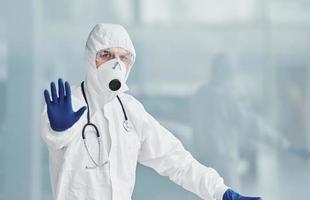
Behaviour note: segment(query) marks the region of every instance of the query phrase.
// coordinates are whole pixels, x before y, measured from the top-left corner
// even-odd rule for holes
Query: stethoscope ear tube
[[[122,109],[124,116],[126,122],[128,119],[127,115],[121,100],[120,99],[120,98],[117,94],[117,98],[122,108]]]
[[[89,123],[85,124],[82,130],[82,138],[84,141],[86,137],[85,136],[85,132],[87,127],[90,126],[94,128],[96,133],[96,137],[99,138],[100,136],[98,128],[92,123],[87,122]]]
[[[120,99],[120,98],[117,94],[117,98],[122,108],[122,109],[124,116],[123,126],[126,131],[126,132],[130,132],[132,128],[132,126],[131,126],[129,121],[125,110],[122,102]]]
[[[85,93],[84,84],[84,80],[81,84],[82,94],[87,106],[87,124],[85,125],[90,124],[90,113],[88,101]],[[84,127],[85,129],[85,126]]]

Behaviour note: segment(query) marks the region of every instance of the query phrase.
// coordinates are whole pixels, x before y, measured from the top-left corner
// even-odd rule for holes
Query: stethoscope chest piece
[[[128,121],[130,120],[125,120],[124,119],[123,126],[126,131],[126,132],[130,132],[132,130],[132,126],[130,122]]]

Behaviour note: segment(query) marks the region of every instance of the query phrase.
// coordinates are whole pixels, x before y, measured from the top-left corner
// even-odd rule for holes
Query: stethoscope
[[[82,137],[85,149],[86,149],[87,153],[89,156],[94,165],[95,166],[86,166],[86,169],[94,169],[98,167],[101,167],[108,163],[108,160],[103,163],[101,163],[101,143],[99,130],[95,124],[91,123],[90,118],[90,109],[86,95],[84,87],[84,80],[81,84],[81,88],[84,99],[87,105],[87,122],[84,126],[82,130]],[[98,152],[99,157],[98,162],[96,162],[92,155],[91,155],[87,145],[85,133],[87,127],[91,127],[94,128],[97,139],[99,150],[99,154]],[[124,117],[123,125],[124,129],[126,132],[130,132],[132,128],[132,127],[129,122],[124,106],[118,95],[116,95],[119,102],[122,108],[123,113]]]

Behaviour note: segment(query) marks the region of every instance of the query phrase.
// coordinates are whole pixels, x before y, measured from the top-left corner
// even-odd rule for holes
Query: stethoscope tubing
[[[107,161],[101,164],[98,163],[101,163],[101,147],[100,134],[98,129],[96,125],[90,122],[90,111],[88,102],[85,91],[84,86],[84,80],[81,84],[81,88],[84,100],[85,100],[87,107],[87,123],[83,126],[82,133],[82,137],[84,145],[85,148],[91,160],[95,166],[92,167],[86,166],[86,169],[94,169],[98,167],[100,167],[109,162]],[[99,148],[99,162],[97,163],[91,154],[86,143],[86,137],[85,135],[86,129],[89,125],[90,126],[94,128],[96,133],[97,140]],[[117,98],[122,108],[124,119],[123,126],[127,133],[128,132],[129,132],[131,128],[129,124],[128,118],[124,107],[122,102],[119,96],[117,94]]]

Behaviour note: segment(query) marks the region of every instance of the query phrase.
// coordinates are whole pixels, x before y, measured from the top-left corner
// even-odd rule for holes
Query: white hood
[[[87,64],[86,84],[87,92],[92,100],[99,103],[99,106],[102,108],[104,104],[105,104],[114,98],[116,94],[126,91],[129,89],[126,83],[122,89],[116,92],[109,92],[103,93],[100,89],[100,83],[98,77],[98,72],[96,68],[96,61],[95,63],[96,53],[100,50],[115,47],[120,47],[125,49],[129,51],[133,56],[132,63],[128,66],[128,70],[125,77],[125,81],[127,80],[133,64],[135,60],[136,54],[135,50],[129,35],[125,28],[123,26],[116,24],[97,24],[92,30],[89,35],[86,44],[85,50],[86,66]]]

